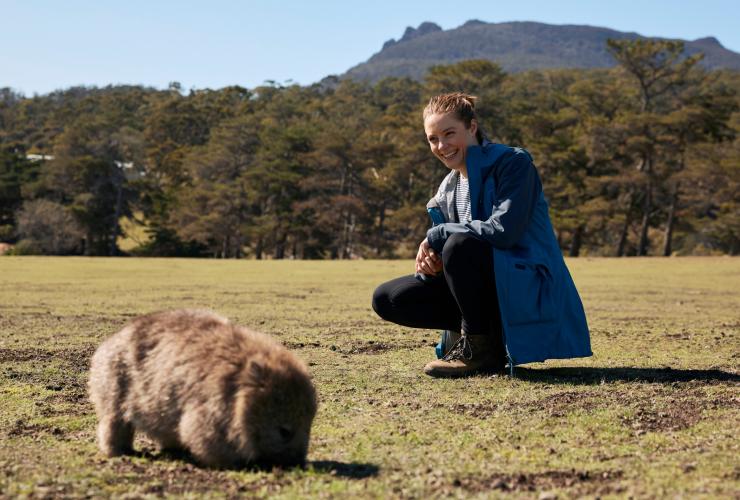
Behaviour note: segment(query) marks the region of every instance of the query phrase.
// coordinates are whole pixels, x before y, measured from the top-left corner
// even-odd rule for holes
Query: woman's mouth
[[[449,161],[453,160],[456,156],[458,154],[459,150],[454,150],[454,151],[442,154],[441,156],[445,161]]]

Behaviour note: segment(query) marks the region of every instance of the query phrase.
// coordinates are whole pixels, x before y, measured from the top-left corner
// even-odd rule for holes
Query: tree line
[[[372,84],[330,78],[311,86],[268,84],[251,89],[236,86],[184,92],[176,82],[164,91],[140,86],[76,87],[31,98],[0,88],[0,241],[13,243],[13,253],[170,256],[208,256],[224,258],[392,258],[413,256],[429,222],[424,207],[447,170],[431,155],[422,130],[421,109],[432,94],[461,90],[477,96],[481,126],[491,140],[529,149],[541,176],[558,240],[566,255],[740,254],[740,122],[739,73],[727,71],[706,72],[697,65],[701,56],[684,57],[680,41],[609,41],[609,49],[620,65],[608,70],[548,70],[506,75],[494,62],[475,60],[432,67],[422,82],[391,77]],[[120,245],[135,233],[146,235],[123,252]]]

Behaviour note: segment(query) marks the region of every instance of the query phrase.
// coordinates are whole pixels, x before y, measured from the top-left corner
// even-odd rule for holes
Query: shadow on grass
[[[368,463],[346,463],[334,461],[314,461],[309,463],[309,466],[313,468],[316,472],[327,473],[340,477],[354,479],[361,479],[376,476],[380,468],[376,465]]]
[[[579,367],[536,369],[522,367],[515,369],[515,378],[536,382],[556,383],[578,385],[588,385],[613,382],[630,382],[665,383],[699,381],[708,382],[740,382],[740,375],[720,370],[701,370],[658,368],[608,367],[601,368],[595,367]]]
[[[254,463],[238,465],[223,468],[223,470],[243,470],[268,472],[281,467],[286,470],[297,468],[301,469],[310,468],[319,473],[332,475],[337,477],[353,479],[361,479],[376,476],[380,470],[377,465],[369,463],[347,463],[322,460],[324,461],[310,461],[303,465],[292,465],[278,466],[268,463]],[[155,461],[182,461],[198,467],[191,454],[185,451],[173,450],[163,450],[155,453],[151,450],[133,451],[130,455]]]

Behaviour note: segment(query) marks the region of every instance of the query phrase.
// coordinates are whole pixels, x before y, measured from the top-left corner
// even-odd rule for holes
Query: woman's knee
[[[392,305],[387,288],[383,284],[377,287],[373,293],[372,302],[372,309],[382,318],[387,320],[392,307]]]
[[[446,268],[458,262],[468,262],[475,252],[476,248],[480,243],[480,240],[467,233],[454,233],[447,238],[442,253],[443,264]]]

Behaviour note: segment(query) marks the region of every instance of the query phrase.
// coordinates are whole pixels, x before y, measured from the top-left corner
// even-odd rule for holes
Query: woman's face
[[[464,123],[451,114],[431,114],[424,121],[425,132],[432,153],[442,161],[448,168],[458,170],[466,174],[466,152],[468,146],[478,144],[476,137],[477,122],[472,119],[470,128],[466,128]]]

